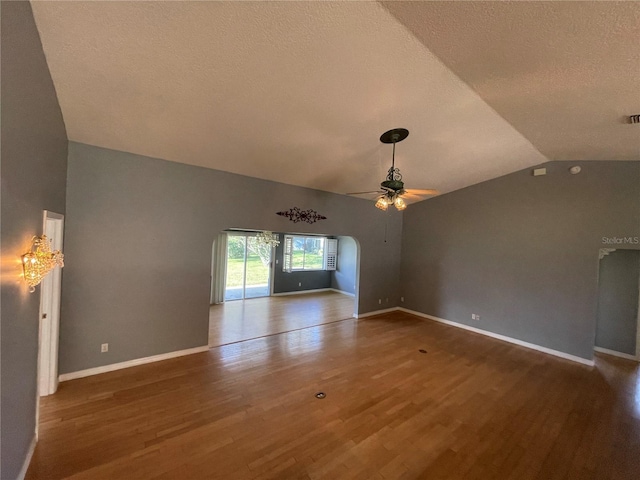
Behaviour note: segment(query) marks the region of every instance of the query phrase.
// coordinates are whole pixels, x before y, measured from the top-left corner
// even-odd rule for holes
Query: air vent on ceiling
[[[635,114],[637,115],[630,115],[629,118],[629,123],[634,124],[640,124],[640,114]]]

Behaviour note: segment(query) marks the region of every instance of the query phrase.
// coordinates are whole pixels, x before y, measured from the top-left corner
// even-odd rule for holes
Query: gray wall
[[[331,288],[333,288],[351,294],[355,294],[356,281],[357,277],[357,246],[356,242],[353,238],[342,236],[338,238],[338,250],[337,269],[331,273]]]
[[[20,255],[26,252],[33,235],[42,234],[42,215],[43,208],[64,214],[67,152],[66,131],[34,21],[29,2],[3,2],[1,4],[1,167],[1,241],[2,245],[1,318],[1,463],[0,479],[16,479],[24,462],[35,431],[38,342],[39,329],[38,318],[40,293],[29,294],[21,278]]]
[[[549,175],[534,178],[528,169],[412,205],[405,211],[403,223],[401,294],[406,308],[582,357],[591,360],[594,344],[598,289],[598,252],[607,237],[640,237],[640,162],[550,162],[545,165]],[[567,169],[576,164],[582,165],[582,173],[572,176]],[[471,321],[472,312],[481,315],[481,321]]]
[[[281,243],[276,248],[274,261],[277,260],[274,270],[274,293],[284,293],[309,290],[331,288],[331,273],[328,271],[301,271],[283,272],[282,267],[282,262],[284,246],[284,237],[285,233],[280,232]]]
[[[65,373],[207,344],[211,254],[212,241],[219,232],[229,228],[343,235],[356,237],[361,244],[361,291],[358,308],[361,313],[397,305],[402,221],[401,213],[379,211],[369,201],[307,189],[70,142],[69,151],[65,253],[60,342],[60,372]],[[293,207],[312,208],[329,218],[314,224],[293,223],[274,213]],[[110,343],[108,353],[100,354],[100,343]],[[383,224],[389,220],[389,235],[385,243]],[[389,298],[389,304],[379,306],[376,300],[381,297]]]
[[[595,345],[604,348],[635,356],[638,315],[638,302],[640,275],[640,250],[617,250],[607,255],[600,261],[597,324]]]

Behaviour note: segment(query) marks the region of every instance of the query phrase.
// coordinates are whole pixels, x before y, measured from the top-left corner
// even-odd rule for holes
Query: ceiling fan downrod
[[[395,153],[396,141],[393,142],[392,159],[392,165],[391,169],[394,170],[395,168]]]
[[[397,181],[401,181],[402,177],[399,170],[395,168],[395,148],[396,142],[394,142],[393,145],[392,161],[392,165],[388,172],[387,179],[385,180],[392,182]]]

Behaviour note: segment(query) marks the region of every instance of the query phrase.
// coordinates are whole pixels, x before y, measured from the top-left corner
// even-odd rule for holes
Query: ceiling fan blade
[[[433,196],[433,195],[418,194],[410,192],[405,192],[400,196],[402,197],[409,200],[415,200],[419,201],[424,200]]]
[[[430,189],[405,189],[405,192],[414,195],[438,195],[439,191],[438,190]]]
[[[380,194],[385,193],[379,190],[378,190],[376,191],[357,192],[354,192],[346,193],[346,195],[356,195],[375,194]]]
[[[407,200],[419,200],[417,201],[423,200],[427,197],[423,196],[407,193],[406,192],[402,194],[399,196]]]

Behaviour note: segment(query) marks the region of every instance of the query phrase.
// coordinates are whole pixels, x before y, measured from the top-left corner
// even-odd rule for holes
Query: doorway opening
[[[359,244],[354,237],[290,232],[273,232],[280,242],[276,247],[266,247],[266,251],[259,252],[256,240],[257,231],[228,229],[215,236],[212,247],[210,316],[209,329],[209,346],[213,347],[315,326],[356,317],[358,312],[358,298],[360,253]]]
[[[598,286],[598,303],[595,346],[595,351],[633,360],[640,361],[640,250],[624,249],[600,249],[600,256]]]
[[[271,280],[272,246],[258,242],[255,233],[227,233],[226,272],[224,301],[239,300],[269,296],[271,292]]]

